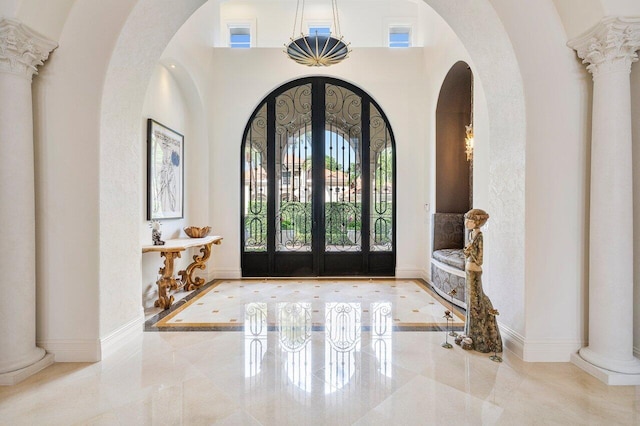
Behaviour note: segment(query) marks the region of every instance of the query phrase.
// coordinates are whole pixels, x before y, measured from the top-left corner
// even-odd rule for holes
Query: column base
[[[571,355],[571,362],[578,367],[606,384],[616,386],[636,385],[640,385],[640,374],[624,374],[601,368],[585,360],[577,353]]]
[[[24,368],[14,371],[6,373],[0,374],[0,386],[5,385],[14,385],[24,380],[40,371],[45,368],[51,365],[55,362],[53,354],[46,354],[42,359],[35,363]]]

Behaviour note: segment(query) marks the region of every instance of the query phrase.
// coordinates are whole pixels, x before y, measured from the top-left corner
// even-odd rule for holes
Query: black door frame
[[[395,139],[389,122],[382,109],[367,93],[358,87],[341,80],[325,76],[319,77],[307,77],[291,81],[275,89],[260,102],[251,115],[244,132],[241,147],[241,177],[240,181],[241,199],[241,259],[242,277],[283,276],[394,276],[396,259],[396,172]],[[313,189],[312,194],[312,252],[276,252],[276,246],[276,169],[276,143],[275,139],[276,117],[275,101],[278,96],[288,90],[306,84],[311,84],[312,143],[313,147],[312,164]],[[362,102],[361,139],[361,252],[325,252],[325,150],[326,110],[325,92],[327,84],[342,87],[360,96]],[[245,146],[251,125],[259,112],[266,105],[267,116],[267,248],[266,252],[245,251],[245,217],[244,213],[245,193]],[[388,131],[393,152],[392,205],[392,251],[379,252],[370,251],[371,206],[370,133],[370,105],[374,106],[380,114]]]

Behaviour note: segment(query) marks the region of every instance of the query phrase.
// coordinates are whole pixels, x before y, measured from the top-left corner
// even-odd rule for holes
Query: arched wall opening
[[[96,252],[90,253],[98,267],[95,275],[90,267],[87,273],[94,283],[97,294],[87,294],[87,303],[97,303],[96,309],[90,309],[98,324],[95,337],[103,343],[124,330],[134,329],[141,316],[140,289],[141,274],[140,269],[141,255],[139,245],[141,237],[140,215],[145,188],[139,166],[144,162],[143,150],[144,130],[141,117],[147,87],[155,66],[172,36],[196,9],[206,2],[199,0],[179,2],[151,0],[141,0],[124,6],[121,30],[112,29],[116,44],[110,58],[102,70],[104,81],[92,129],[99,142],[88,166],[99,174],[93,177],[97,194],[95,211],[98,223],[90,231],[95,242],[82,243]],[[524,217],[524,97],[519,68],[506,32],[490,1],[474,2],[463,7],[444,0],[431,0],[427,2],[451,26],[466,47],[478,76],[478,85],[486,93],[488,118],[485,133],[491,136],[491,150],[485,208],[492,214],[492,259],[509,258],[510,263],[496,262],[491,271],[497,289],[509,287],[492,300],[501,308],[501,320],[517,333],[524,334],[524,236],[522,232]],[[417,156],[398,143],[398,158],[413,161],[411,170],[398,177],[399,188],[411,186],[410,173],[425,168],[429,154],[423,151]],[[64,321],[79,324],[86,317],[86,312],[72,309],[67,312]],[[398,239],[409,240],[427,227],[418,230],[399,229]],[[402,111],[399,106],[396,113],[387,112],[395,132]],[[284,75],[279,81],[296,76],[300,71],[284,65]],[[394,94],[373,91],[372,96],[386,106],[385,98]],[[209,127],[210,140],[226,140],[214,128]],[[85,281],[59,284],[65,288],[82,287]],[[405,202],[414,196],[399,190],[399,202]],[[225,241],[230,251],[239,251],[239,242]],[[65,273],[54,266],[46,273],[54,277]],[[227,96],[230,89],[215,86],[221,97]],[[211,143],[210,159],[218,155],[218,147]],[[427,270],[426,256],[419,252],[420,261]],[[78,13],[84,5],[78,2],[71,14]],[[213,207],[210,214],[211,221],[219,219]],[[228,118],[225,111],[216,111],[222,120]],[[411,204],[408,215],[415,215],[415,205]],[[85,11],[85,16],[93,16],[94,11]],[[423,271],[406,271],[413,276]],[[414,255],[407,251],[398,257]],[[61,50],[58,61],[65,61]],[[401,139],[410,139],[413,135],[407,134]],[[221,68],[232,66],[219,62]],[[417,204],[422,212],[422,199]],[[412,96],[408,91],[401,96]],[[232,204],[240,205],[239,198]],[[328,76],[335,72],[327,69]],[[52,311],[52,316],[61,315]]]
[[[472,157],[468,157],[465,152],[466,126],[472,126],[471,101],[472,80],[473,76],[469,65],[463,61],[459,61],[451,67],[443,83],[439,94],[436,115],[436,196],[435,211],[445,213],[464,213],[473,207],[472,199],[473,189],[471,178]]]
[[[494,227],[493,242],[488,251],[491,258],[498,259],[510,258],[510,262],[497,262],[492,265],[492,277],[498,293],[495,303],[503,307],[502,318],[517,333],[524,334],[524,236],[521,231],[524,227],[524,135],[525,124],[523,90],[517,62],[507,35],[497,15],[489,2],[476,2],[463,8],[442,0],[426,2],[447,21],[469,51],[478,71],[478,77],[486,94],[492,149],[488,207]],[[150,70],[155,65],[172,34],[201,2],[191,2],[187,13],[184,6],[163,7],[162,11],[150,0],[139,1],[125,24],[113,54],[106,78],[102,105],[101,170],[133,166],[137,169],[142,157],[140,152],[126,158],[116,155],[116,141],[134,141],[141,136],[139,113],[144,93],[139,87],[146,87]],[[139,296],[130,288],[122,289],[117,293],[131,295],[132,300],[122,304],[122,296],[114,297],[111,289],[107,290],[105,283],[122,282],[140,276],[138,263],[122,259],[139,259],[137,241],[129,245],[123,257],[121,241],[125,234],[136,233],[135,220],[128,203],[121,203],[122,193],[112,191],[116,186],[130,187],[128,183],[110,180],[105,176],[101,180],[101,221],[101,258],[110,263],[122,264],[121,268],[101,268],[100,281],[101,336],[117,327],[118,318],[139,316],[139,301],[133,302]],[[136,206],[141,198],[132,190],[131,201]],[[154,19],[155,25],[148,27],[149,15],[161,15]],[[130,95],[125,98],[117,95],[126,89]],[[136,67],[126,66],[136,57]],[[499,287],[509,285],[509,291],[502,291]],[[128,88],[121,87],[122,80],[128,82]],[[489,43],[492,47],[490,53],[485,49]],[[150,39],[154,40],[153,46],[147,45]],[[127,171],[120,176],[132,176]],[[481,31],[476,27],[482,22]],[[122,315],[113,315],[114,310]],[[166,21],[167,25],[156,24]]]

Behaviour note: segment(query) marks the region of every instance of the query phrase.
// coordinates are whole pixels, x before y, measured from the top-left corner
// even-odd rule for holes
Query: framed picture
[[[148,154],[147,173],[147,220],[184,218],[184,136],[152,119],[148,119],[147,126],[147,150]]]

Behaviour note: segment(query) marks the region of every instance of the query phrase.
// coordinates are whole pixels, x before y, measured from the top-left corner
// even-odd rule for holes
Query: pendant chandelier
[[[345,43],[341,34],[337,5],[337,0],[331,0],[333,15],[333,28],[335,35],[331,33],[327,34],[310,34],[304,35],[303,30],[304,8],[305,0],[298,0],[291,41],[286,46],[285,52],[291,59],[300,64],[310,66],[328,66],[336,64],[347,58],[350,52],[349,43]],[[297,29],[300,35],[296,38]],[[300,18],[298,22],[298,15]]]

